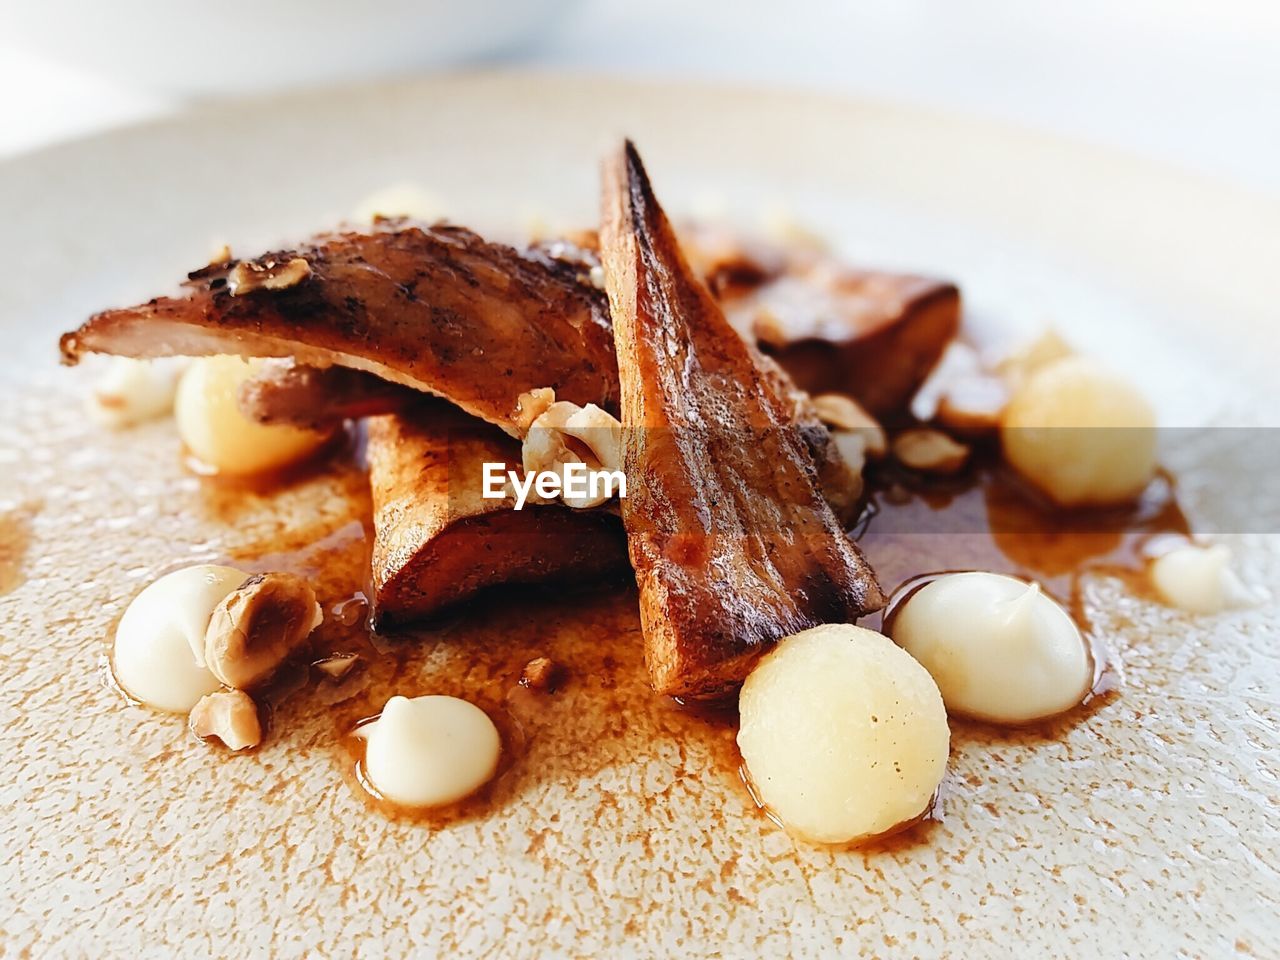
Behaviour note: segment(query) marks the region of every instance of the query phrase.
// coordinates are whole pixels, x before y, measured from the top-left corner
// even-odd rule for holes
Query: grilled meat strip
[[[263,357],[292,357],[304,365],[350,367],[414,389],[443,396],[468,412],[517,436],[512,417],[520,393],[551,385],[560,398],[617,410],[616,365],[604,297],[580,277],[580,269],[536,251],[524,254],[459,227],[390,220],[378,222],[370,232],[324,234],[296,250],[268,253],[255,261],[215,264],[190,274],[184,298],[159,298],[138,306],[101,312],[60,340],[64,362],[74,364],[84,352],[106,352],[138,357],[232,353]],[[272,275],[299,259],[307,263],[303,276],[290,284],[238,283]]]
[[[282,423],[311,428],[321,428],[348,419],[357,419],[402,410],[422,400],[423,393],[383,379],[367,372],[346,367],[315,367],[297,363],[291,359],[266,360],[257,374],[242,385],[238,399],[241,411],[252,420],[266,424]]]
[[[721,308],[683,257],[676,235],[656,199],[634,146],[629,143],[605,167],[602,243],[620,372],[628,496],[620,505],[639,590],[648,669],[655,690],[671,696],[718,695],[745,677],[755,660],[779,638],[824,622],[850,622],[883,605],[884,598],[871,570],[819,492],[815,463],[775,378],[763,370],[752,347],[733,332]]]
[[[904,410],[958,331],[961,303],[958,289],[950,282],[918,276],[852,268],[812,243],[774,244],[706,223],[686,225],[679,234],[684,248],[738,332],[777,360],[801,389],[814,393],[846,393],[878,417],[890,417]]]
[[[870,412],[882,418],[903,411],[959,329],[960,291],[950,283],[921,277],[853,269],[823,257],[808,255],[789,258],[781,270],[754,283],[735,282],[724,287],[719,297],[731,324],[779,362],[801,388],[815,394],[834,392],[851,395]]]
[[[375,615],[380,626],[420,619],[496,585],[592,581],[627,570],[625,540],[617,514],[606,510],[575,510],[559,504],[529,505],[516,512],[511,499],[482,498],[483,462],[501,462],[508,469],[520,469],[520,445],[491,425],[485,424],[438,400],[426,399],[401,413],[369,419],[367,453],[369,463],[375,533],[372,557]]]
[[[306,427],[325,427],[349,418],[355,419],[402,411],[420,401],[422,394],[363,372],[342,367],[315,368],[282,360],[268,362],[257,375],[242,386],[239,399],[241,408],[250,418],[263,423],[286,423]],[[791,405],[791,413],[818,468],[822,492],[842,522],[852,524],[859,514],[862,479],[860,470],[844,461],[827,427],[820,420],[808,394],[796,388],[788,375],[769,358],[761,356],[759,360],[778,391]]]

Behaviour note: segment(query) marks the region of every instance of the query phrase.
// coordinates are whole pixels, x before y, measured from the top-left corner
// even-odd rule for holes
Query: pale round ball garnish
[[[287,425],[263,425],[246,418],[237,404],[240,387],[255,371],[256,363],[234,356],[216,356],[196,359],[180,379],[175,404],[175,414],[179,432],[186,446],[198,460],[222,474],[244,476],[276,470],[303,459],[318,450],[329,437],[329,433],[302,429]]]
[[[1162,600],[1169,605],[1193,614],[1212,614],[1221,612],[1229,607],[1246,605],[1250,601],[1249,592],[1230,567],[1230,549],[1223,545],[1206,546],[1186,543],[1155,558],[1149,568],[1152,583]]]
[[[857,626],[842,624],[815,627],[782,640],[754,669],[741,688],[738,743],[757,797],[793,834],[818,843],[843,843],[884,833],[926,812],[945,771],[949,748],[949,732],[944,704],[932,677],[912,657],[881,634]]]
[[[203,664],[205,634],[214,608],[249,577],[245,572],[225,566],[202,564],[173,571],[150,584],[132,601],[118,624],[114,642],[113,667],[115,678],[129,695],[156,709],[178,713],[189,712],[201,698],[222,688],[218,680]]]
[[[1093,664],[1086,644],[1071,616],[1036,585],[1012,577],[984,572],[969,572],[940,576],[907,598],[891,619],[891,637],[926,668],[934,678],[949,711],[998,723],[1019,724],[1051,716],[1076,707],[1088,693],[1093,677]]]
[[[388,801],[404,807],[420,808],[440,806],[459,801],[483,786],[495,774],[501,749],[500,735],[491,719],[483,710],[468,701],[453,697],[433,695],[411,698],[396,695],[388,700],[379,718],[358,731],[366,740],[365,772],[372,786]]]
[[[1052,362],[1036,371],[1016,389],[1001,419],[1002,445],[1006,459],[1024,476],[1061,506],[1121,504],[1137,497],[1152,479],[1156,465],[1156,417],[1151,405],[1127,382],[1089,358],[1070,357]]]

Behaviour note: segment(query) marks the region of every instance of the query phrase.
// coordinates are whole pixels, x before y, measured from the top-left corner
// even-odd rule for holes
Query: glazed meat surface
[[[820,493],[817,467],[777,377],[765,371],[749,343],[734,333],[718,303],[686,262],[673,229],[659,205],[634,147],[629,143],[605,168],[602,244],[619,363],[625,463],[630,495],[620,504],[639,591],[647,664],[656,691],[685,697],[719,694],[743,679],[759,655],[779,638],[823,622],[853,622],[885,601],[873,573]]]
[[[956,334],[960,322],[961,298],[955,284],[932,278],[851,267],[809,242],[773,243],[707,224],[687,224],[680,236],[691,261],[721,303],[732,326],[784,367],[800,388],[814,394],[847,393],[876,416],[890,417],[904,410]]]
[[[326,234],[295,250],[271,252],[253,261],[217,263],[189,275],[186,297],[156,299],[138,306],[101,312],[60,340],[64,362],[75,363],[84,352],[100,352],[139,357],[233,353],[263,357],[292,357],[304,365],[350,367],[408,387],[445,397],[464,410],[515,435],[512,419],[519,394],[540,387],[554,387],[559,398],[617,410],[616,362],[603,294],[582,280],[580,269],[536,251],[525,254],[449,224],[426,226],[397,220],[379,222],[370,232]],[[298,259],[306,261],[306,275],[288,286],[236,285],[237,277],[267,276]]]
[[[517,512],[512,499],[482,498],[483,463],[500,461],[509,469],[520,469],[520,445],[494,427],[478,421],[437,400],[426,400],[399,414],[369,419],[367,452],[373,503],[374,544],[371,562],[375,612],[380,626],[424,618],[495,585],[559,582],[593,582],[628,569],[623,531],[616,513],[604,509],[575,510],[559,504],[529,505]]]
[[[254,421],[269,424],[283,423],[312,428],[324,427],[348,419],[357,419],[401,410],[421,400],[423,393],[360,370],[344,367],[316,367],[299,364],[291,359],[267,360],[254,376],[242,385],[238,400],[241,411]]]

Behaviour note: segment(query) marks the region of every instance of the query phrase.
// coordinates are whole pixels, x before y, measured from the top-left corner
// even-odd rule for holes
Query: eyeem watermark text
[[[574,499],[627,497],[626,475],[620,470],[591,469],[586,463],[572,462],[565,464],[560,470],[533,471],[521,476],[521,471],[507,470],[504,462],[484,462],[482,495],[483,499],[504,499],[508,494],[508,483],[515,493],[516,501],[514,509],[518,511],[524,508],[531,490],[545,502],[558,498]]]

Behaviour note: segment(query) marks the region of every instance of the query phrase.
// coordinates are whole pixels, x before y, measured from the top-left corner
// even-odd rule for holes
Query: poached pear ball
[[[818,843],[845,843],[882,834],[925,813],[945,772],[949,748],[949,729],[942,697],[930,674],[906,652],[880,633],[849,624],[817,626],[784,639],[758,663],[741,688],[739,746],[758,799],[795,835]]]

